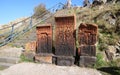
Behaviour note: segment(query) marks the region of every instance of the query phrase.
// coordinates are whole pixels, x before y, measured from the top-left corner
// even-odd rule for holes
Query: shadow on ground
[[[120,75],[120,67],[101,67],[103,68],[98,68],[97,70],[107,73],[111,75]]]

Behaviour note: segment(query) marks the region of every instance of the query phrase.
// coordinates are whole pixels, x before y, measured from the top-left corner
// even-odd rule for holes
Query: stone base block
[[[81,56],[96,56],[96,46],[92,45],[88,45],[84,46],[80,46],[79,49],[78,54]]]
[[[89,67],[95,64],[96,60],[96,57],[86,56],[80,56],[79,65],[79,66],[84,67],[82,66],[86,67]]]
[[[52,64],[52,60],[53,54],[42,53],[40,54],[36,54],[35,57],[35,62],[45,63],[49,63]]]
[[[70,56],[55,56],[54,58],[53,56],[53,61],[56,65],[63,66],[70,66],[74,65],[75,59],[74,57]]]

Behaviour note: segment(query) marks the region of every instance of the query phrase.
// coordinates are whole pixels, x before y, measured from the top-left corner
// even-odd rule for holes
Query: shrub
[[[33,59],[29,59],[26,57],[24,57],[26,56],[22,54],[20,57],[21,58],[20,62],[33,62]]]
[[[103,59],[103,55],[99,53],[98,53],[96,57],[97,57],[96,63],[95,63],[94,67],[97,68],[102,67],[106,65],[106,63]]]
[[[47,10],[45,5],[41,3],[42,4],[40,4],[34,8],[34,16],[33,14],[34,18],[36,18],[37,19],[43,17],[44,16],[43,13],[45,13]]]

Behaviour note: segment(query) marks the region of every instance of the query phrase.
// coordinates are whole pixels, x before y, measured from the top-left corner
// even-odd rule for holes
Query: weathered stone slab
[[[95,45],[97,41],[97,37],[98,33],[97,30],[98,32],[98,26],[93,24],[87,24],[81,23],[78,30],[78,38],[79,46],[78,53],[78,57],[80,57],[79,62],[79,66],[90,66],[94,64],[96,60],[96,56],[95,58],[96,54],[96,45]]]
[[[43,25],[37,26],[36,30],[37,28],[37,53],[52,53],[52,28],[51,24],[47,24]]]
[[[7,63],[1,63],[0,61],[0,67],[1,69],[5,69],[9,68],[9,67],[14,65],[15,64]]]
[[[92,45],[96,44],[97,40],[97,34],[98,26],[97,25],[89,24],[85,24],[81,23],[79,27],[78,33],[78,37],[79,45]]]
[[[74,56],[75,54],[75,22],[76,24],[75,20],[75,16],[66,16],[62,17],[55,17],[56,26],[55,27],[55,53],[56,55],[60,55],[63,56],[61,55],[66,56]]]
[[[2,63],[6,63],[17,64],[20,60],[20,58],[8,57],[0,57],[0,62]]]
[[[96,57],[86,56],[80,56],[79,65],[80,66],[84,67],[82,66],[87,67],[94,65],[96,61]]]
[[[49,63],[52,64],[52,60],[53,54],[41,53],[40,54],[36,54],[35,57],[35,62],[45,63]]]
[[[54,59],[55,64],[61,66],[70,66],[74,65],[75,59],[74,57],[70,56],[56,56]]]

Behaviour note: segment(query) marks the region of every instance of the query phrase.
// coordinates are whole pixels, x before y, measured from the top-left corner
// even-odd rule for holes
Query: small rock
[[[106,55],[108,59],[109,60],[111,60],[109,61],[113,60],[116,54],[116,48],[113,46],[108,46],[108,48],[109,49],[105,50]]]

